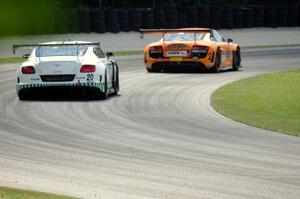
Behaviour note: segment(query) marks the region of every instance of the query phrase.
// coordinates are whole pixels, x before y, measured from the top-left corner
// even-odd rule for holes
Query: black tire
[[[238,47],[236,52],[235,50],[233,53],[233,58],[232,67],[234,71],[238,71],[241,65],[241,59],[240,50]]]
[[[23,101],[28,99],[24,92],[20,91],[18,93],[18,97],[20,101]]]
[[[150,69],[146,67],[147,72],[151,73],[156,72],[157,72],[154,68],[150,68]]]
[[[216,53],[214,66],[211,68],[211,72],[215,73],[219,73],[220,71],[221,57],[220,51],[221,50],[217,49]]]
[[[105,69],[104,83],[104,93],[102,90],[100,94],[100,99],[104,100],[105,99],[108,97],[108,93],[107,82],[107,73]]]
[[[120,87],[119,86],[119,70],[117,64],[116,67],[115,75],[113,83],[114,94],[117,95],[119,91]]]

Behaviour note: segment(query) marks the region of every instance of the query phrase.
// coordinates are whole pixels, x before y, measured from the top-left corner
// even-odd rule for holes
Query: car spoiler
[[[139,30],[140,34],[140,38],[143,38],[144,36],[144,34],[161,34],[165,35],[167,33],[177,33],[181,32],[190,33],[196,33],[205,32],[209,33],[212,32],[212,29],[208,28],[183,28],[179,29],[141,29]]]
[[[79,43],[75,42],[77,43],[68,43],[52,44],[45,44],[41,43],[35,44],[27,44],[17,45],[13,44],[12,49],[13,47],[13,52],[15,55],[16,49],[21,48],[27,48],[42,47],[46,46],[46,47],[63,46],[80,46],[84,45],[88,46],[90,45],[95,46],[99,46],[100,44],[100,42],[95,42],[83,43]]]

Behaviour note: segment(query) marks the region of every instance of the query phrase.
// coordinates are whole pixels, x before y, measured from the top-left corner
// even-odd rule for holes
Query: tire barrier
[[[154,22],[154,28],[164,28],[165,26],[165,15],[163,7],[155,7],[153,8]]]
[[[299,6],[297,5],[288,5],[287,8],[288,15],[287,16],[287,26],[290,27],[294,27],[298,25],[298,16]]]
[[[253,27],[253,9],[249,7],[245,7],[241,10],[243,10],[243,27],[245,28],[249,28]]]
[[[188,17],[187,12],[181,11],[179,11],[178,14],[178,28],[181,28],[188,27]]]
[[[219,7],[210,7],[210,23],[209,27],[211,28],[220,29],[221,27],[221,8]]]
[[[277,22],[276,26],[279,27],[283,27],[287,26],[287,7],[285,6],[279,6],[278,8],[277,6],[276,15]]]
[[[244,24],[243,20],[244,22],[243,17],[243,11],[242,7],[234,7],[233,10],[233,27],[236,28],[243,28],[243,22]]]
[[[187,14],[187,26],[190,27],[198,27],[199,22],[197,7],[195,6],[188,6],[184,7],[184,9]],[[178,16],[178,21],[180,17],[181,17],[179,13]]]
[[[119,23],[118,10],[110,8],[105,10],[106,20],[106,28],[107,32],[117,33],[120,32],[120,27]]]
[[[131,9],[129,12],[130,26],[130,30],[134,31],[138,31],[141,27],[141,10],[136,8],[137,9]]]
[[[118,17],[120,29],[120,31],[126,32],[130,31],[129,18],[129,11],[126,9],[119,9],[118,12]]]
[[[256,27],[263,27],[264,25],[264,6],[258,5],[254,5],[256,6],[251,6],[251,7],[253,10],[254,15],[253,16],[253,26]]]
[[[120,31],[128,32],[129,31],[137,31],[141,28],[149,29],[152,28],[172,28],[195,27],[208,27],[218,29],[222,28],[226,29],[237,28],[266,27],[291,27],[300,26],[300,4],[280,5],[281,6],[268,5],[238,5],[216,6],[201,5],[199,6],[177,6],[174,4],[166,4],[168,5],[159,6],[152,8],[108,8],[90,7],[72,8],[65,11],[58,8],[53,12],[49,12],[45,11],[45,15],[49,19],[49,23],[37,25],[33,31],[31,27],[37,22],[34,21],[27,26],[21,29],[13,24],[6,24],[5,29],[0,30],[0,35],[29,34],[47,34],[56,33],[60,34],[85,32],[86,33],[92,32],[101,33],[110,32],[117,33]]]
[[[60,10],[57,10],[54,15],[54,27],[55,27],[54,29],[56,33],[58,33],[63,34],[68,32],[67,25],[67,15],[65,14],[66,13]]]
[[[106,26],[105,13],[103,9],[97,8],[91,8],[90,11],[90,22],[91,28],[90,28],[92,32],[101,33],[107,32],[106,31]]]
[[[165,5],[164,7],[165,17],[166,25],[165,23],[165,28],[177,28],[178,26],[178,12],[177,8],[175,4],[171,4],[169,5]]]
[[[210,14],[209,10],[210,11],[208,6],[202,6],[200,7],[201,6],[197,7],[198,17],[198,21],[199,27],[209,27],[210,25]]]
[[[70,33],[77,33],[79,32],[79,28],[78,15],[77,9],[73,8],[69,10],[68,9],[67,16],[67,32]]]
[[[152,29],[153,27],[154,21],[153,10],[149,8],[148,9],[144,9],[141,11],[142,15],[141,20],[142,22],[141,27],[145,29]]]
[[[264,14],[264,26],[267,27],[276,27],[277,25],[277,8],[275,6],[267,5],[266,7],[265,5]]]
[[[222,7],[221,14],[221,28],[230,29],[234,27],[233,24],[234,26],[234,21],[233,8],[230,6],[226,7]]]
[[[80,10],[79,8],[78,15],[79,28],[80,32],[89,33],[91,31],[90,26],[90,16],[89,9],[87,8],[81,8]]]

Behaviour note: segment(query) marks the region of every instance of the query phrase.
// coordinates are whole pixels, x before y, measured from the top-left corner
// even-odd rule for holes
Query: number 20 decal
[[[92,81],[94,79],[94,75],[92,74],[87,74],[87,81]]]

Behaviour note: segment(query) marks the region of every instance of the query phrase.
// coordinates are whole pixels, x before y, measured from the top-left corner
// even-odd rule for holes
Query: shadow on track
[[[23,101],[103,101],[111,99],[113,97],[118,97],[121,95],[109,95],[109,98],[104,99],[97,88],[84,88],[78,87],[74,88],[66,87],[50,87],[48,88],[34,88],[26,89],[22,90],[22,95],[26,96],[24,97]]]

